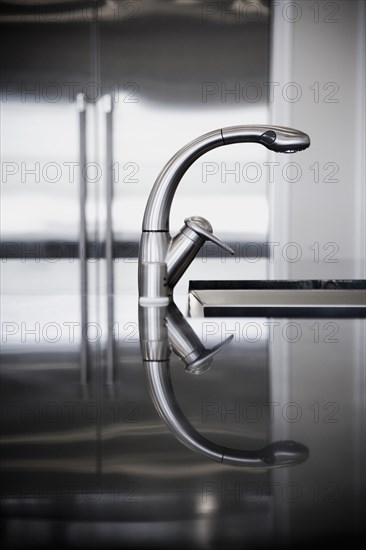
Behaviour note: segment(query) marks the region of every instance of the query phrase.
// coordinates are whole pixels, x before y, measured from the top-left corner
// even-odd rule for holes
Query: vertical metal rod
[[[103,436],[102,434],[104,421],[103,368],[103,360],[102,343],[99,339],[93,347],[93,376],[96,384],[95,391],[95,396],[102,412],[96,424],[96,473],[102,474],[103,450]],[[97,90],[101,90],[100,65],[100,43],[99,4],[98,0],[92,0],[91,4],[92,12],[92,20],[90,26],[91,79]],[[93,220],[94,226],[94,244],[99,252],[102,240],[101,201],[102,183],[100,181],[95,182],[94,191],[95,219]],[[102,304],[101,269],[101,255],[97,254],[98,259],[94,265],[95,287],[94,285],[95,297],[95,311],[96,321],[101,328],[102,324],[102,312],[103,308]],[[92,158],[100,165],[99,137],[101,131],[97,109],[98,92],[95,97],[89,99],[93,105],[93,126],[90,128],[92,136],[91,141],[93,145],[92,150]]]
[[[112,385],[114,381],[114,336],[113,332],[114,318],[114,293],[113,232],[112,207],[113,201],[113,173],[112,169],[113,157],[113,148],[112,150],[113,137],[112,133],[113,127],[113,104],[111,95],[106,95],[102,97],[103,103],[103,109],[105,114],[106,136],[106,154],[105,158],[106,188],[106,235],[105,239],[106,253],[107,296],[107,320],[108,324],[107,337],[106,364],[106,384]]]
[[[79,228],[79,249],[80,271],[80,286],[81,308],[81,327],[80,360],[80,383],[85,386],[88,382],[88,342],[85,335],[88,319],[88,288],[87,265],[87,235],[86,212],[86,207],[87,189],[85,173],[86,159],[86,104],[83,94],[78,94],[76,103],[79,114],[79,209],[79,215],[80,219]]]

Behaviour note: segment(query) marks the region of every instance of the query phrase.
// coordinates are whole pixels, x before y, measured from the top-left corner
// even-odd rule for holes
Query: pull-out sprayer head
[[[306,133],[290,128],[277,126],[269,128],[264,126],[255,127],[257,131],[249,136],[243,130],[243,126],[227,128],[222,130],[223,139],[225,144],[244,142],[254,142],[262,144],[267,148],[275,152],[290,153],[301,151],[309,147],[310,143],[310,138]]]
[[[286,128],[280,129],[278,127],[276,131],[270,130],[266,131],[261,137],[260,140],[267,148],[276,152],[293,153],[306,149],[310,144],[310,139],[308,135],[302,132]]]

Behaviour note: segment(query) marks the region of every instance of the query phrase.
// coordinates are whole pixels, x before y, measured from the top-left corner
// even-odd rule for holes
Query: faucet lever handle
[[[229,254],[234,255],[235,253],[233,249],[218,237],[213,234],[211,225],[207,221],[202,218],[196,217],[191,217],[184,220],[185,225],[194,232],[198,235],[205,240],[208,240],[216,244],[223,249]],[[204,220],[205,224],[202,223]]]

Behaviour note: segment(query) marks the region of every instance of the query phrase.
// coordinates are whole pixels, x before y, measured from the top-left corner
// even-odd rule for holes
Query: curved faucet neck
[[[143,231],[169,231],[169,216],[173,198],[181,179],[190,166],[201,156],[214,148],[234,143],[249,142],[259,143],[270,148],[276,137],[275,131],[288,132],[293,130],[280,127],[270,126],[251,126],[236,126],[215,130],[205,134],[192,141],[178,151],[166,164],[158,176],[149,197],[146,207],[143,222]]]

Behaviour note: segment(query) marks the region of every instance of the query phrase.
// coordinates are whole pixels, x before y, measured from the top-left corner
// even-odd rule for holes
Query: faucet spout
[[[173,198],[180,181],[187,169],[201,156],[214,148],[235,143],[258,143],[273,151],[280,152],[296,152],[307,148],[310,144],[310,139],[308,135],[295,129],[277,126],[236,126],[215,130],[201,136],[187,144],[170,159],[158,176],[148,200],[143,221],[143,231],[154,231],[169,232],[169,216]]]

